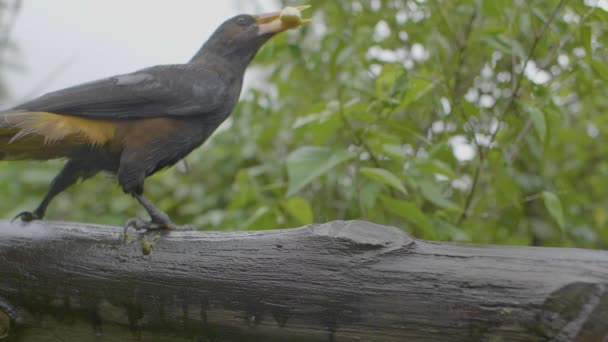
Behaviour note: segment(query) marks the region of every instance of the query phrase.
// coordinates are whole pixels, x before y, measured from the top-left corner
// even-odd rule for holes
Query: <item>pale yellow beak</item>
[[[303,5],[305,6],[291,7],[287,7],[281,11],[274,12],[255,16],[256,21],[259,26],[259,33],[260,35],[272,33],[273,34],[278,33],[310,23],[312,19],[302,19],[300,12],[312,7],[309,5]]]

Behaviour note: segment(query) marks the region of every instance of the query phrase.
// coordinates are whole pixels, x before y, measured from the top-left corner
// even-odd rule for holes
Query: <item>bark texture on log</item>
[[[608,252],[572,249],[467,245],[416,240],[397,229],[364,222],[337,222],[279,231],[220,233],[201,232],[135,233],[125,242],[120,228],[75,223],[43,222],[21,225],[0,221],[0,341],[435,341],[608,341]]]

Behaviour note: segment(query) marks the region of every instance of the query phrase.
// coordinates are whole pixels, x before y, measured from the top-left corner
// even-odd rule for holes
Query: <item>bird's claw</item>
[[[15,216],[11,221],[12,222],[17,221],[15,220],[19,219],[23,222],[30,222],[41,219],[40,215],[39,215],[34,212],[24,211]]]
[[[143,219],[139,217],[134,217],[127,221],[124,227],[124,236],[127,236],[128,229],[132,228],[138,231],[143,230],[156,230],[179,231],[190,231],[195,230],[194,227],[187,225],[183,226],[179,226],[171,222],[165,223],[160,223],[152,221],[148,221]]]
[[[147,221],[139,217],[133,217],[135,218],[131,218],[126,222],[125,227],[125,232],[130,228],[135,228],[133,229],[138,230],[159,229],[158,227],[154,225],[154,227],[152,221]]]

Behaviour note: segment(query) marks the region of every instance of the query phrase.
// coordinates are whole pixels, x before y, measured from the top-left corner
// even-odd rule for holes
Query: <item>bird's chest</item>
[[[115,142],[119,144],[123,155],[128,155],[142,167],[148,175],[152,174],[161,169],[171,166],[176,163],[202,144],[220,123],[206,121],[199,117],[190,118],[157,118],[134,120],[123,124],[118,128]]]

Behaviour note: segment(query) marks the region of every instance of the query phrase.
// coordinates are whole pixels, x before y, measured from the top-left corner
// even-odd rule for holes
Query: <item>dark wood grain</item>
[[[0,336],[2,341],[428,341],[608,341],[608,252],[573,249],[463,245],[416,240],[397,229],[364,222],[335,222],[290,230],[227,233],[187,232],[149,233],[130,232],[131,237],[125,243],[120,228],[60,222],[43,222],[24,225],[0,221]]]

